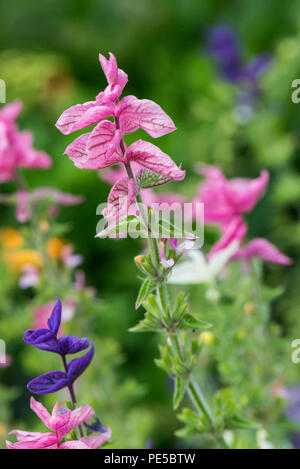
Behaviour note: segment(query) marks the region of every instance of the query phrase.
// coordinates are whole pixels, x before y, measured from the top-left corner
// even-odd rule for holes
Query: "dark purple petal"
[[[61,302],[59,298],[57,298],[57,300],[56,304],[53,309],[50,317],[48,320],[48,326],[51,331],[52,331],[54,335],[56,335],[60,326],[61,320],[62,311],[62,307]]]
[[[94,353],[94,347],[93,342],[90,349],[85,355],[84,355],[78,358],[76,358],[70,361],[68,365],[68,373],[67,373],[69,381],[72,383],[82,374],[89,365],[92,360]]]
[[[80,339],[75,336],[71,335],[69,335],[59,339],[57,345],[57,353],[64,355],[77,353],[86,349],[89,347],[89,342],[87,338],[82,338]]]
[[[44,342],[53,339],[53,332],[52,332],[47,329],[40,328],[42,329],[34,330],[27,330],[24,334],[24,339],[23,337],[24,342],[30,345],[36,345]]]
[[[55,372],[50,372],[42,375],[34,379],[28,383],[27,387],[29,391],[35,394],[46,394],[55,392],[69,385],[69,382],[66,373],[59,371],[53,371]]]
[[[35,345],[38,349],[55,353],[59,353],[58,348],[58,341],[55,337],[55,339],[51,339],[45,342],[40,343]]]
[[[93,432],[98,433],[105,433],[107,432],[107,428],[105,427],[97,416],[95,416],[93,422],[89,424],[85,422],[84,425],[86,428]]]

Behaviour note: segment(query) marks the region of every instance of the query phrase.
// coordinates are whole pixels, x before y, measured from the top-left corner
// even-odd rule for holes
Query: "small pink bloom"
[[[40,277],[40,273],[38,269],[33,265],[29,264],[26,264],[22,266],[22,274],[20,278],[19,279],[19,284],[20,288],[25,289],[32,287],[38,284],[39,282]]]
[[[16,198],[16,219],[21,223],[27,222],[31,216],[31,209],[30,207],[33,202],[35,204],[43,200],[47,200],[55,204],[67,206],[75,205],[81,203],[84,199],[80,196],[79,196],[61,192],[57,189],[44,187],[46,188],[37,188],[31,193],[24,190],[19,191],[14,194],[3,199],[3,202],[7,201],[8,203],[12,198]],[[57,214],[57,209],[56,212],[54,204],[51,208],[50,214]]]
[[[54,407],[51,416],[43,405],[31,397],[30,404],[31,408],[48,428],[52,431],[46,433],[30,432],[15,430],[9,434],[15,434],[18,440],[16,443],[6,442],[8,449],[96,449],[111,437],[111,431],[108,427],[107,432],[98,436],[88,437],[84,437],[77,441],[67,441],[61,444],[62,439],[74,429],[94,416],[94,410],[89,406],[80,407],[72,411],[68,410],[60,414],[57,402]]]

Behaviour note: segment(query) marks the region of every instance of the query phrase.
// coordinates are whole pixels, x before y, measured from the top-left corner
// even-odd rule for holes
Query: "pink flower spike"
[[[132,95],[124,97],[118,104],[116,111],[116,116],[119,117],[122,130],[126,133],[131,133],[140,128],[146,131],[151,136],[155,138],[159,137],[174,131],[176,128],[172,120],[162,109],[159,105],[152,101],[145,99],[141,100]]]
[[[170,157],[159,149],[158,147],[148,142],[142,140],[138,140],[129,146],[126,153],[126,159],[129,161],[133,161],[155,172],[160,174],[165,177],[176,180],[180,180],[184,179],[185,175],[185,171],[181,170],[181,168],[176,166],[176,165]]]
[[[235,254],[234,258],[241,258],[247,260],[254,258],[259,258],[269,263],[285,265],[289,265],[293,262],[291,258],[288,257],[282,253],[271,243],[265,239],[261,238],[256,238],[249,242],[246,246],[242,248]]]

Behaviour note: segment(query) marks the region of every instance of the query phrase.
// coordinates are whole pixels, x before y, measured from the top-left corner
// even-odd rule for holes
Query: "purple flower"
[[[27,387],[29,391],[35,394],[46,394],[56,392],[66,387],[71,388],[75,380],[84,372],[91,362],[94,354],[94,346],[92,342],[91,347],[87,353],[80,357],[72,360],[67,364],[66,372],[58,371],[49,372],[38,377],[32,380],[28,383]]]
[[[286,417],[291,421],[296,423],[300,423],[300,386],[299,384],[291,388],[285,388],[285,394],[284,396],[288,402],[288,406],[285,412]]]
[[[259,80],[260,75],[269,67],[271,59],[270,54],[263,54],[254,58],[254,59],[246,63],[242,58],[242,51],[237,37],[233,28],[226,25],[217,25],[209,31],[207,39],[207,49],[217,64],[222,78],[230,82],[240,85],[242,89],[242,95],[240,100],[240,104],[245,105],[251,105],[255,99],[259,96],[260,91]]]
[[[72,335],[65,336],[58,339],[57,334],[61,323],[62,313],[62,306],[60,301],[58,298],[57,301],[48,320],[48,329],[44,328],[40,328],[36,330],[29,330],[24,333],[24,340],[26,344],[33,345],[39,349],[59,354],[59,355],[64,356],[68,354],[72,354],[77,353],[86,349],[89,347],[89,342],[87,338],[82,338],[80,339]]]

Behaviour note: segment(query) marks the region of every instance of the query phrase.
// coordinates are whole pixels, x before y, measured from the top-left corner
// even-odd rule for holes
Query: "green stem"
[[[77,402],[74,390],[73,385],[69,385],[68,388],[71,400],[73,410],[75,410],[77,403]],[[65,355],[62,355],[62,360],[66,374],[68,371],[68,366],[66,360]],[[80,436],[82,438],[84,435],[83,429],[81,423],[78,427]]]
[[[206,417],[212,427],[214,428],[216,424],[214,415],[199,387],[191,378],[187,387],[189,396],[198,412]],[[149,235],[148,240],[150,255],[154,266],[159,276],[161,272],[161,259],[157,239],[152,237],[149,229]],[[161,305],[162,313],[165,313],[167,308],[171,316],[172,312],[172,306],[169,299],[168,288],[166,282],[164,281],[158,284],[157,289],[157,293]],[[138,193],[136,197],[136,202],[138,203],[141,215],[145,223],[148,225],[148,217],[145,211],[140,193]],[[183,359],[179,341],[178,334],[176,333],[170,337],[176,349],[178,355],[181,360]],[[130,163],[126,163],[125,166],[129,179],[135,179],[131,168]],[[125,146],[122,139],[120,146],[124,156],[125,154]],[[224,448],[225,443],[223,439],[217,439]],[[118,129],[118,121],[116,118],[116,125]]]

